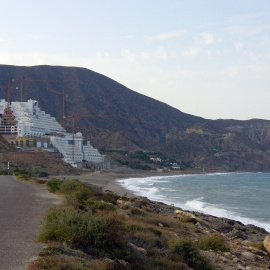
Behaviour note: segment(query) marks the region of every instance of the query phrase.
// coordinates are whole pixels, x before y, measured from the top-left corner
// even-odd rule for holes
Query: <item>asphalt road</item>
[[[41,226],[41,220],[47,209],[60,202],[57,196],[48,192],[44,186],[18,181],[12,176],[0,176],[0,270],[20,270],[25,269],[25,264],[30,261],[36,258],[39,252],[43,249],[44,245],[36,242],[35,241]]]

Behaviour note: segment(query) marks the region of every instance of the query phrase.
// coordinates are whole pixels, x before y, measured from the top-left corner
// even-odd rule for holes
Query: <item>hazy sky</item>
[[[30,66],[43,64],[85,67],[105,75],[135,91],[164,102],[187,113],[212,119],[223,118],[245,119],[256,118],[270,119],[270,0],[125,0],[0,0],[0,64],[23,65]]]

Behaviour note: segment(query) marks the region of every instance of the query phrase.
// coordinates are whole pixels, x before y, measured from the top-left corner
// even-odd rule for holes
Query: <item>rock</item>
[[[229,234],[232,238],[239,238],[245,240],[248,238],[247,234],[240,230],[238,230],[234,228]]]
[[[141,209],[142,208],[142,204],[138,203],[140,202],[135,202],[133,206]]]
[[[270,237],[268,236],[267,236],[264,241],[263,243],[265,248],[270,255]]]
[[[253,253],[246,251],[244,253],[243,251],[241,255],[247,259],[254,261],[255,261],[256,257]]]
[[[142,260],[142,261],[146,260],[147,256],[147,251],[143,248],[141,248],[131,243],[129,243],[128,246],[130,250],[131,256],[138,260]]]
[[[233,258],[232,254],[229,252],[225,252],[224,255],[225,256],[229,259],[232,260]]]
[[[254,254],[260,256],[267,256],[268,253],[264,251],[260,250],[257,250],[259,249],[252,247],[247,248]]]
[[[158,223],[158,226],[163,227],[165,226],[161,223]]]
[[[124,266],[127,266],[128,264],[129,263],[123,260],[115,259],[114,262],[121,264]]]
[[[194,224],[198,222],[196,217],[192,214],[191,213],[179,210],[175,210],[174,213],[177,218],[183,221],[190,222],[194,223]]]
[[[233,264],[234,263],[238,263],[242,261],[238,258],[236,257],[232,259]]]
[[[244,269],[248,270],[252,270],[253,269],[249,266],[248,266]]]
[[[118,205],[120,209],[124,209],[125,211],[125,209],[129,209],[130,205],[130,202],[119,199],[117,201],[117,205]]]
[[[238,265],[237,268],[237,270],[245,270],[246,268],[240,265]]]
[[[249,225],[246,225],[246,227],[250,232],[251,233],[257,233],[259,232],[263,234],[267,234],[267,231],[263,228],[261,228],[251,224],[247,224]]]
[[[220,255],[220,259],[223,263],[227,263],[228,261],[225,257],[221,256]]]
[[[218,222],[211,224],[212,226],[212,228],[221,233],[228,233],[232,231],[233,230],[233,226],[222,222]]]

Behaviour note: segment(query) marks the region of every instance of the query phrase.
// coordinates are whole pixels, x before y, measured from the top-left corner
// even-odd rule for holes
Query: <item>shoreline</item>
[[[104,192],[109,191],[121,196],[132,195],[141,197],[148,197],[141,195],[136,195],[133,190],[128,190],[119,183],[118,180],[123,180],[124,183],[125,179],[136,178],[145,178],[157,176],[163,177],[170,176],[182,175],[199,174],[203,173],[189,172],[162,172],[164,173],[156,172],[151,172],[129,171],[115,171],[103,172],[97,171],[89,174],[79,175],[70,175],[64,176],[67,179],[77,179],[82,182],[100,187]],[[198,210],[189,210],[183,209],[184,211],[195,212],[204,215],[212,216],[218,218],[225,218],[230,219],[235,221],[239,221],[243,223],[243,220],[241,220],[229,217],[224,217],[220,216],[197,211]],[[264,225],[258,225],[258,223],[248,223],[244,222],[245,225],[251,224],[266,229]],[[203,174],[214,174],[225,173],[227,172],[206,172]],[[153,201],[164,203],[168,205],[168,203],[157,200]],[[63,176],[57,176],[54,178],[62,179]],[[148,198],[146,199],[153,200]]]
[[[144,178],[156,176],[164,177],[169,176],[189,174],[193,174],[189,172],[182,173],[180,172],[165,172],[161,173],[157,172],[139,172],[134,171],[130,172],[124,171],[115,171],[103,172],[97,171],[89,174],[79,175],[72,175],[54,176],[50,177],[52,178],[63,179],[64,176],[66,180],[67,179],[77,179],[82,182],[100,187],[101,187],[103,191],[111,191],[121,196],[125,194],[134,195],[134,192],[125,188],[116,181],[123,180],[133,178]]]
[[[132,178],[162,177],[180,175],[187,175],[187,173],[160,173],[128,172],[119,171],[117,172],[98,172],[82,175],[59,176],[54,178],[77,179],[82,182],[89,185],[89,189],[95,194],[101,196],[107,196],[106,191],[111,190],[112,194],[109,192],[109,198],[115,197],[116,202],[116,206],[119,211],[125,218],[130,226],[134,225],[136,228],[137,220],[136,215],[145,216],[144,221],[149,234],[151,228],[153,232],[153,244],[157,243],[155,239],[169,234],[173,237],[172,241],[182,240],[188,238],[194,243],[198,243],[208,236],[220,237],[221,241],[228,245],[228,251],[224,252],[202,249],[199,251],[203,256],[213,262],[213,264],[223,269],[247,269],[247,267],[257,269],[265,269],[269,260],[269,254],[261,246],[265,240],[269,238],[269,232],[262,228],[251,224],[247,225],[231,219],[218,217],[198,212],[182,211],[179,207],[156,201],[137,195],[121,186],[121,181]],[[138,249],[147,251],[148,247],[148,243],[144,246],[137,242],[132,246]],[[186,216],[191,220],[180,219]],[[143,239],[145,235],[143,232]]]
[[[63,179],[64,176],[66,180],[67,179],[77,179],[83,182],[101,187],[104,191],[108,190],[113,192],[121,196],[125,194],[135,195],[133,191],[125,188],[116,181],[119,180],[123,180],[133,178],[145,178],[158,176],[163,177],[170,176],[185,175],[208,174],[212,174],[243,173],[241,172],[222,172],[224,171],[208,172],[181,171],[161,172],[129,171],[96,171],[92,173],[83,174],[79,175],[72,175],[50,176],[50,178]]]

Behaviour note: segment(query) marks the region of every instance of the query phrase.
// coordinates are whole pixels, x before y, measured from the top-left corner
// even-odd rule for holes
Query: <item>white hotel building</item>
[[[0,135],[16,135],[16,143],[21,147],[20,141],[28,142],[32,147],[43,148],[49,151],[54,147],[60,152],[64,161],[75,167],[81,166],[82,163],[97,165],[102,164],[102,157],[98,151],[98,150],[92,147],[89,141],[84,141],[81,132],[74,134],[74,144],[73,141],[73,135],[68,133],[62,129],[61,125],[57,122],[55,118],[47,114],[38,107],[38,102],[34,100],[29,100],[26,102],[12,102],[8,105],[5,99],[0,99]],[[21,146],[26,146],[26,143]]]

